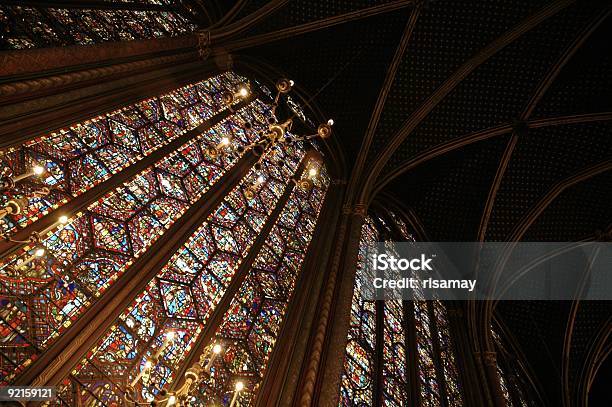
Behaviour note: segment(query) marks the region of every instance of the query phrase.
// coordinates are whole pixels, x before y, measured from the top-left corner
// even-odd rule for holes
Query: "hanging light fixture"
[[[293,125],[293,116],[280,123],[276,116],[276,110],[279,105],[281,95],[289,93],[294,85],[292,80],[284,79],[280,79],[276,84],[277,93],[272,106],[271,115],[268,119],[268,125],[266,130],[259,132],[259,136],[257,140],[244,146],[233,146],[231,136],[224,136],[218,144],[207,149],[206,153],[210,158],[214,159],[222,155],[227,155],[235,153],[242,154],[251,150],[259,158],[256,168],[258,164],[261,169],[261,160],[265,153],[275,146],[280,144],[291,145],[298,142],[307,142],[316,138],[325,139],[329,138],[332,133],[332,127],[335,122],[331,119],[318,126],[316,133],[305,135],[296,135],[290,133]],[[231,106],[237,96],[242,96],[242,91],[247,88],[239,87],[236,92],[225,94],[223,98],[224,102]],[[250,200],[249,196],[254,197],[257,187],[256,179],[252,185],[246,189],[245,196]],[[253,131],[253,125],[249,122],[245,122],[244,127],[245,132]],[[305,186],[309,183],[301,181],[295,181],[300,186]]]
[[[217,343],[213,346],[208,354],[202,354],[197,362],[196,362],[186,371],[184,376],[185,380],[182,386],[177,390],[172,392],[162,389],[159,394],[153,400],[145,402],[138,401],[135,395],[134,387],[142,376],[138,377],[132,381],[132,385],[126,390],[125,399],[129,406],[149,406],[153,405],[161,407],[168,407],[172,406],[181,407],[186,407],[191,405],[189,401],[193,398],[190,394],[196,390],[206,376],[211,376],[211,370],[215,361],[223,350],[222,345]],[[151,370],[153,366],[152,362],[148,367],[145,364],[145,369]]]
[[[228,108],[232,113],[234,112],[233,108],[233,104],[237,101],[248,96],[251,93],[247,84],[240,84],[234,92],[225,92],[221,95],[222,101],[226,104]]]
[[[18,184],[30,178],[39,177],[46,172],[45,166],[34,164],[30,170],[19,175],[11,174],[11,171],[7,166],[0,176],[0,191],[5,192],[12,192],[8,197],[4,197],[5,204],[0,208],[0,221],[4,221],[6,217],[22,214],[29,204],[29,199],[36,198],[40,198],[49,194],[51,190],[46,186],[37,186],[35,190],[29,192],[30,196],[25,196],[25,191],[19,191],[21,196],[17,197],[10,197]],[[37,259],[46,256],[46,249],[42,244],[42,236],[59,225],[64,225],[68,223],[69,219],[68,215],[61,215],[55,223],[41,231],[34,231],[24,240],[17,240],[0,233],[0,237],[10,242],[24,244],[31,244],[34,249],[26,250],[22,257],[17,259],[13,262],[8,264],[3,268],[8,274],[16,277],[20,275],[25,276],[39,276],[33,270]]]
[[[44,167],[40,165],[33,165],[31,169],[23,174],[17,175],[7,175],[12,171],[6,167],[0,176],[0,192],[12,192],[16,187],[17,184],[29,178],[41,176],[46,171]],[[23,195],[19,197],[5,197],[4,199],[5,203],[0,208],[0,220],[12,215],[20,215],[29,204],[29,198]],[[39,198],[48,195],[50,192],[50,188],[46,187],[39,187],[31,193],[31,198]]]
[[[136,392],[135,387],[140,381],[145,388],[149,383],[153,370],[159,362],[160,358],[168,347],[173,344],[176,337],[176,332],[170,331],[165,334],[162,346],[154,353],[152,357],[147,359],[143,365],[143,367],[132,381],[125,391],[124,398],[127,404],[132,406],[147,405],[151,406],[151,402],[144,403],[139,401]],[[168,397],[163,401],[168,402]],[[168,405],[176,405],[175,404],[165,404]]]
[[[34,165],[29,171],[22,174],[16,175],[6,175],[7,170],[3,171],[6,172],[0,178],[0,190],[5,191],[14,189],[16,184],[29,178],[33,177],[37,177],[41,175],[45,172],[45,168],[40,165]]]
[[[244,388],[244,383],[241,381],[237,381],[235,384],[235,390],[229,407],[234,407],[235,404],[238,398],[239,394]]]
[[[6,202],[6,204],[0,210],[0,218],[3,218],[9,215],[17,215],[21,213],[22,209],[26,207],[28,203],[28,200],[22,197],[22,198],[13,199]]]

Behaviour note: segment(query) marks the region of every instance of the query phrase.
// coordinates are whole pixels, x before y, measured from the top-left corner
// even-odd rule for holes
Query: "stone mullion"
[[[108,289],[106,293],[91,306],[19,377],[15,384],[28,385],[57,385],[95,344],[109,327],[113,324],[122,312],[166,263],[222,200],[239,182],[257,160],[253,154],[248,153],[233,167],[227,172],[182,215],[142,256],[135,260],[133,265]]]
[[[375,406],[383,406],[384,400],[384,340],[384,315],[385,311],[384,300],[375,300],[375,342],[373,370],[374,385],[373,388],[373,400]],[[382,231],[379,236],[379,241],[387,243],[391,241],[394,237],[393,233],[393,229],[387,230],[380,221],[375,217],[371,217],[378,231]]]
[[[257,406],[280,405],[288,405],[295,392],[298,381],[301,365],[305,357],[308,336],[301,333],[310,331],[316,312],[315,308],[324,276],[324,271],[329,263],[335,228],[339,220],[341,199],[344,192],[343,188],[337,188],[333,180],[327,191],[324,206],[321,210],[313,236],[302,267],[289,305],[286,313],[284,325],[278,336],[278,340],[269,361],[269,368],[258,393]]]
[[[208,74],[215,72],[215,70],[205,70],[201,64],[196,62],[182,63],[176,62],[174,66],[128,73],[124,75],[117,75],[112,78],[96,77],[87,83],[68,91],[55,89],[50,89],[46,95],[33,97],[28,100],[0,107],[0,148],[16,147],[52,129],[60,129],[141,101],[146,98],[159,95],[200,80]],[[5,85],[0,84],[0,104],[6,104],[2,99]],[[41,79],[35,81],[34,87],[39,82],[53,84],[52,80]]]
[[[335,255],[331,263],[326,281],[317,307],[319,311],[308,345],[309,356],[302,367],[299,390],[294,399],[294,405],[305,406],[337,406],[339,392],[340,380],[344,358],[339,356],[345,353],[347,335],[349,327],[350,312],[355,278],[361,230],[366,214],[366,206],[360,205],[353,208],[349,205],[345,205],[342,210],[342,217],[336,236]]]
[[[414,305],[414,300],[403,301],[404,324],[407,370],[407,388],[409,404],[411,406],[417,407],[421,405],[420,397],[419,362],[418,344],[416,328],[416,323]]]
[[[247,255],[241,262],[223,296],[210,315],[210,317],[206,323],[199,336],[193,345],[192,350],[185,359],[177,370],[175,376],[178,379],[170,386],[171,390],[179,388],[184,382],[184,375],[188,368],[198,361],[201,355],[214,336],[215,333],[223,322],[223,318],[236,294],[251,270],[252,266],[272,229],[290,197],[292,192],[296,186],[291,182],[289,182],[263,227],[256,238]],[[303,173],[310,158],[319,153],[311,150],[306,153],[295,172],[295,177],[299,178],[301,173]]]
[[[157,150],[125,168],[99,184],[81,194],[60,207],[20,230],[11,237],[16,240],[25,241],[33,232],[45,230],[57,222],[57,216],[56,211],[60,210],[64,213],[73,214],[86,210],[86,208],[109,192],[115,189],[144,170],[207,130],[226,119],[233,113],[226,109],[191,130],[184,133]],[[24,244],[8,241],[0,241],[0,258],[4,258],[19,249]],[[248,105],[256,97],[252,96],[236,105],[236,110]]]
[[[497,355],[495,351],[486,351],[478,354],[477,357],[479,357],[484,368],[484,372],[486,376],[489,392],[492,398],[492,402],[495,407],[506,407],[505,397],[502,392],[500,378],[497,369]]]
[[[448,307],[447,312],[449,323],[449,331],[451,332],[453,348],[458,369],[462,393],[465,405],[486,405],[482,398],[481,393],[482,385],[476,373],[476,364],[472,357],[473,353],[473,347],[470,343],[465,320],[463,308],[456,308],[459,304],[453,304],[453,307]]]

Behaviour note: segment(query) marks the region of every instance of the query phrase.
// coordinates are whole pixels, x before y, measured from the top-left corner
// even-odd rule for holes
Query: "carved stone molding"
[[[166,56],[108,66],[78,71],[35,79],[9,83],[0,85],[0,103],[8,101],[14,103],[16,98],[20,96],[33,96],[40,93],[61,90],[66,91],[68,87],[86,82],[95,81],[109,77],[113,78],[118,75],[150,68],[156,66],[160,66],[174,64],[178,64],[194,60],[194,55],[190,53]]]
[[[192,35],[184,35],[175,37],[102,43],[93,45],[81,45],[24,50],[4,51],[0,53],[0,76],[21,75],[87,64],[92,64],[114,60],[118,61],[122,58],[128,58],[143,55],[164,52],[186,48],[194,48],[197,39]]]
[[[354,207],[353,214],[360,217],[365,218],[365,217],[367,213],[367,205],[363,204],[356,204]]]

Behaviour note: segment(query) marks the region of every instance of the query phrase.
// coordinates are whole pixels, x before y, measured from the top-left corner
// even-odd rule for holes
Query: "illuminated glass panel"
[[[4,5],[0,7],[0,21],[5,28],[4,35],[0,40],[0,49],[23,49],[72,45],[77,44],[86,45],[110,41],[120,41],[175,36],[192,32],[198,27],[175,10],[174,4],[150,2],[154,5],[161,5],[166,7],[150,7],[144,10],[114,9],[56,8]]]
[[[385,406],[403,406],[408,397],[407,392],[407,366],[406,341],[404,327],[403,305],[401,301],[397,300],[384,301],[383,350],[383,358],[384,362],[383,369],[383,397]]]
[[[233,89],[246,80],[233,73],[229,72],[132,105],[34,139],[18,147],[0,152],[0,166],[6,175],[17,175],[29,172],[35,164],[46,167],[46,172],[39,177],[31,177],[17,184],[16,188],[2,195],[2,204],[11,199],[26,197],[29,205],[19,214],[6,216],[0,220],[0,234],[9,235],[57,209],[66,203],[162,147],[186,132],[193,129],[226,107],[216,99],[223,91]],[[263,115],[267,109],[259,102],[254,102],[257,112],[252,114]],[[35,193],[42,187],[49,188],[50,192],[45,196]],[[226,121],[239,126],[242,122],[239,114],[235,121]],[[191,178],[185,182],[196,182]],[[182,95],[192,95],[188,99]],[[190,111],[194,113],[186,119]]]
[[[302,147],[287,147],[283,149],[276,147],[263,159],[261,171],[252,170],[224,199],[206,220],[149,283],[146,288],[121,315],[118,322],[105,333],[102,339],[72,373],[86,387],[83,391],[83,403],[94,403],[94,396],[106,404],[122,397],[126,387],[144,368],[147,359],[152,359],[151,349],[158,349],[162,346],[165,334],[171,331],[176,335],[174,341],[160,356],[160,361],[149,373],[145,374],[135,387],[143,399],[153,397],[163,387],[175,379],[176,369],[185,358],[217,305],[225,293],[237,270],[277,203],[304,154]],[[260,175],[264,179],[257,187],[255,198],[247,199],[243,193]],[[103,395],[93,395],[102,381],[110,386]],[[279,168],[272,161],[282,163]]]
[[[309,190],[294,188],[285,207],[270,232],[240,288],[223,317],[223,322],[217,331],[209,346],[205,349],[205,355],[211,354],[213,344],[220,343],[223,347],[223,355],[215,360],[212,369],[212,378],[203,381],[197,400],[191,401],[196,405],[230,405],[236,381],[243,381],[244,388],[236,399],[237,405],[252,405],[265,375],[267,364],[281,330],[287,308],[292,297],[300,269],[313,235],[318,215],[323,203],[329,180],[323,168],[320,176],[316,179],[314,187]]]
[[[510,394],[508,386],[506,382],[506,376],[498,363],[497,368],[497,372],[499,376],[500,385],[501,389],[507,407],[513,407],[513,405]]]
[[[432,407],[441,405],[440,385],[437,378],[435,362],[437,356],[434,351],[433,342],[433,335],[431,331],[431,324],[428,309],[428,302],[424,301],[414,301],[415,321],[415,325],[417,336],[417,344],[418,366],[421,401],[423,406]]]
[[[456,363],[456,356],[450,331],[446,308],[442,302],[438,300],[429,301],[419,300],[413,302],[414,306],[416,331],[417,335],[418,366],[421,400],[425,406],[440,406],[443,395],[441,391],[439,379],[443,377],[446,402],[448,406],[460,406],[464,405],[458,370]],[[419,290],[415,290],[416,298],[423,298]],[[435,350],[436,345],[439,349],[439,355]],[[431,320],[432,312],[435,320]]]
[[[432,304],[434,312],[439,339],[440,349],[440,362],[442,367],[448,406],[464,406],[459,379],[459,373],[456,361],[455,352],[450,331],[446,307],[439,301],[433,301]]]
[[[501,390],[507,407],[528,407],[530,404],[523,390],[525,382],[522,378],[524,375],[520,373],[521,369],[509,359],[505,357],[507,351],[498,332],[491,325],[491,333],[497,349],[497,371]]]
[[[404,220],[393,211],[389,210],[388,212],[399,230],[402,237],[404,241],[415,241],[414,237],[409,231],[409,230],[408,226]]]
[[[375,243],[378,239],[378,233],[372,219],[367,217],[361,231],[361,235],[358,258],[357,269],[351,306],[350,322],[340,390],[340,406],[350,406],[373,405],[373,365],[376,342],[376,313],[374,301],[364,301],[362,287],[366,284],[365,277],[361,271],[364,267],[367,245]]]
[[[11,309],[7,318],[2,318],[2,330],[13,332],[2,345],[2,363],[10,365],[0,382],[10,382],[17,375],[68,327],[130,267],[134,261],[152,244],[235,163],[237,159],[236,155],[210,160],[202,152],[206,147],[216,145],[220,140],[220,134],[207,132],[196,137],[91,205],[84,211],[72,217],[67,225],[54,228],[45,237],[42,244],[47,250],[46,256],[34,259],[33,266],[25,271],[18,270],[21,260],[33,254],[34,248],[26,247],[4,260],[0,267],[0,302]],[[265,210],[270,206],[270,199],[283,188],[271,178],[251,205]],[[245,242],[255,234],[245,226],[228,237],[234,237],[232,247]],[[239,126],[244,122],[238,114],[225,120]],[[289,159],[281,159],[287,167],[297,164]],[[252,219],[261,221],[261,217],[254,214]],[[247,109],[257,109],[260,104],[255,104]],[[227,123],[219,123],[220,130]],[[233,142],[242,143],[237,137]]]
[[[368,406],[372,405],[403,406],[408,398],[409,378],[408,354],[413,353],[406,336],[406,329],[414,330],[416,337],[416,357],[420,401],[422,406],[435,407],[445,404],[451,406],[462,406],[463,402],[446,308],[441,301],[425,301],[422,289],[414,289],[412,303],[395,300],[382,301],[378,304],[363,299],[361,288],[364,283],[361,271],[367,245],[381,239],[381,235],[392,237],[399,231],[399,241],[411,242],[415,241],[405,221],[389,210],[390,218],[367,217],[362,230],[348,337],[341,383],[339,406]],[[414,312],[414,322],[408,326],[405,317],[408,312]],[[379,395],[375,395],[373,383],[378,380],[381,385]],[[376,347],[382,348],[382,360],[377,361]],[[377,311],[383,314],[381,318],[376,318]],[[442,387],[440,379],[445,380]]]

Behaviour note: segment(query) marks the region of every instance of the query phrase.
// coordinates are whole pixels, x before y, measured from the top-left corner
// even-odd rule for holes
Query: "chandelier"
[[[314,134],[300,135],[292,134],[293,116],[281,122],[277,117],[276,112],[282,95],[290,92],[294,84],[293,80],[281,79],[276,82],[277,93],[272,104],[271,114],[268,118],[267,129],[258,132],[256,141],[243,145],[236,146],[232,143],[233,139],[231,135],[223,136],[217,145],[207,148],[205,152],[210,158],[214,159],[222,155],[237,154],[241,155],[250,151],[259,158],[254,167],[257,171],[261,169],[261,162],[266,152],[278,145],[291,145],[302,142],[308,142],[317,138],[326,139],[332,135],[333,119],[319,125]],[[222,95],[222,100],[231,110],[235,100],[248,96],[249,92],[247,85],[240,85],[235,92],[227,92]],[[308,171],[308,178],[299,180],[291,179],[299,188],[310,189],[313,184],[312,179],[319,173],[318,164],[312,164]],[[257,191],[258,186],[264,179],[256,176],[251,186],[245,190],[246,199],[252,199]],[[244,122],[244,132],[254,132],[252,123]]]

